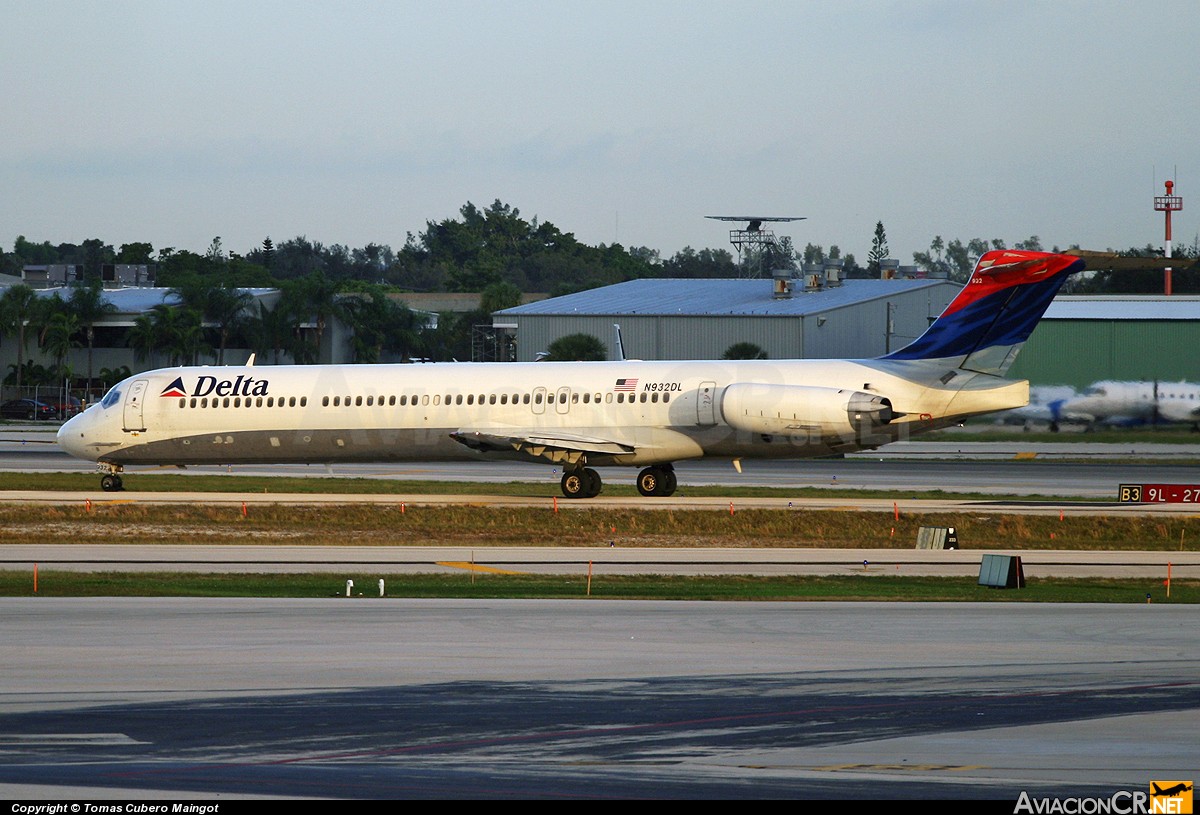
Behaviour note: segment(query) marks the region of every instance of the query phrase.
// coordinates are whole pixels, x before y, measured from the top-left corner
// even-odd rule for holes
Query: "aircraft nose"
[[[56,436],[57,444],[67,453],[77,458],[85,459],[90,458],[87,454],[85,448],[85,413],[80,413],[65,422],[60,428]]]

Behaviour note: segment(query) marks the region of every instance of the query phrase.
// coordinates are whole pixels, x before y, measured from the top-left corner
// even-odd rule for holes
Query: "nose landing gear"
[[[120,474],[122,470],[121,466],[101,463],[100,468],[104,474],[101,478],[101,489],[107,492],[115,492],[123,490],[123,483]]]

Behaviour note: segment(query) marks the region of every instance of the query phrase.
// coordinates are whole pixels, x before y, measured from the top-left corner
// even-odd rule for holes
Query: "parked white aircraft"
[[[1031,421],[1050,423],[1052,430],[1057,430],[1057,424],[1063,419],[1062,412],[1063,405],[1078,394],[1071,386],[1052,385],[1054,386],[1031,386],[1029,402],[1026,406],[1005,411],[998,417],[1005,423],[1027,423]]]
[[[1068,274],[1081,270],[1084,262],[1072,256],[1001,250],[985,253],[964,289],[920,338],[897,353],[869,360],[645,361],[247,367],[184,367],[143,372],[118,383],[100,402],[62,425],[57,441],[70,454],[99,462],[104,490],[121,490],[123,467],[136,464],[162,465],[516,458],[540,460],[563,467],[562,492],[569,497],[593,497],[602,489],[596,465],[642,466],[636,483],[643,496],[667,496],[676,490],[675,461],[706,456],[804,458],[873,448],[902,437],[957,423],[963,418],[1027,404],[1028,382],[1003,376]]]
[[[1200,384],[1184,382],[1166,383],[1155,381],[1106,381],[1097,382],[1063,404],[1062,411],[1076,420],[1094,424],[1110,423],[1195,422],[1200,421]]]

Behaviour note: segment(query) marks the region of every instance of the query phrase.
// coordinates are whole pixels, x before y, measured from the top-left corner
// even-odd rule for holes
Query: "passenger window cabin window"
[[[497,402],[497,398],[495,394],[490,394],[488,400],[490,405],[495,405]]]
[[[330,403],[330,399],[328,396],[324,396],[326,397],[323,397],[322,405],[327,407]]]
[[[305,396],[300,398],[300,402],[299,403],[301,407],[305,407],[307,404],[307,397]]]
[[[611,404],[613,400],[613,394],[610,392],[605,394],[605,400],[606,404]]]
[[[389,406],[395,406],[397,401],[397,400],[395,395],[391,395],[390,397],[389,395],[389,403],[388,401]]]
[[[226,408],[228,408],[230,404],[230,400],[229,397],[224,397],[222,401],[222,406]]]
[[[183,397],[182,396],[179,400],[179,407],[181,408],[185,408],[186,406],[187,399]]]
[[[197,404],[197,399],[193,396],[190,401],[190,406],[191,408],[195,408]]]
[[[528,405],[530,402],[530,395],[527,393],[522,396],[522,403]]]
[[[617,394],[617,402],[619,403],[623,403],[624,401],[624,393],[623,392]]]
[[[534,397],[534,404],[542,404],[542,394],[538,393]]]
[[[236,408],[241,407],[241,398],[239,397],[235,397],[233,406]]]
[[[508,394],[500,394],[500,404],[505,406],[508,402]]]
[[[474,394],[469,394],[467,397],[467,404],[469,405],[473,405],[474,403]]]
[[[363,398],[361,396],[357,396],[355,399],[355,406],[362,406],[363,402]]]
[[[440,395],[435,395],[433,398],[433,402],[434,406],[436,406],[440,405],[440,401],[441,399]]]
[[[400,405],[402,406],[406,406],[407,404],[407,396],[405,395],[401,395],[400,398]]]
[[[366,400],[366,405],[369,407],[373,406],[373,395],[369,395]]]
[[[665,393],[663,394],[663,398],[662,400],[664,403],[669,402],[670,397],[670,393]]]
[[[463,396],[460,394],[455,396],[455,404],[458,405],[462,405],[463,401]]]

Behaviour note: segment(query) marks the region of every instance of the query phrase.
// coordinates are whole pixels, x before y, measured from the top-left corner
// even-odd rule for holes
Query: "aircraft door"
[[[557,398],[556,409],[559,414],[566,414],[569,408],[570,392],[570,388],[565,386],[558,389],[557,394]]]
[[[546,388],[539,387],[534,389],[531,405],[532,412],[539,415],[543,413],[545,409],[545,402],[547,398]]]
[[[145,378],[132,382],[126,395],[123,408],[123,429],[128,432],[133,431],[140,432],[145,430],[144,415],[144,405],[148,382]]]
[[[716,425],[715,410],[715,397],[716,383],[710,381],[700,383],[697,393],[697,425]]]

